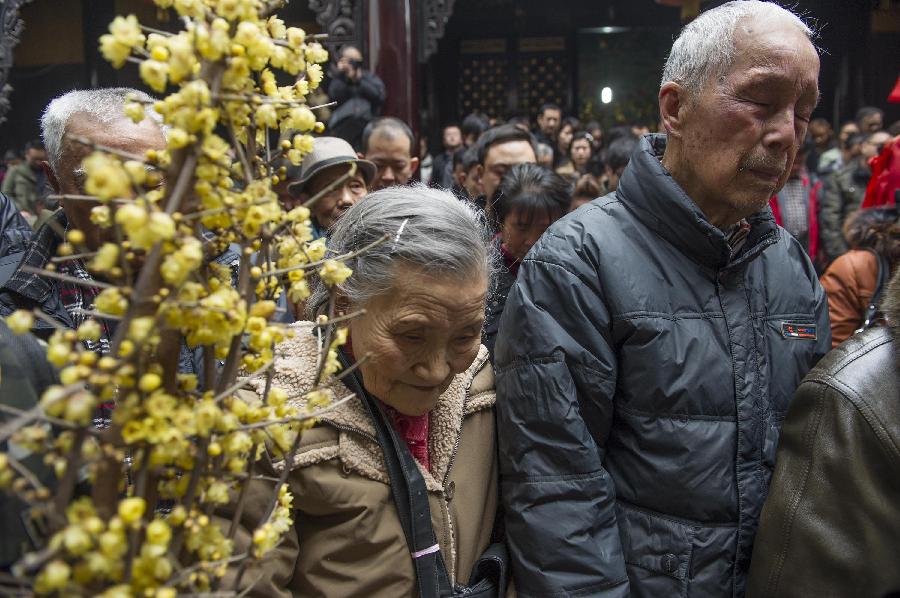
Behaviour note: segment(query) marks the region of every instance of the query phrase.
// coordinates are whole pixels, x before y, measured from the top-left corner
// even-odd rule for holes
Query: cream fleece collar
[[[422,469],[428,490],[441,491],[456,452],[464,417],[492,406],[495,402],[493,373],[489,363],[487,349],[482,345],[475,360],[468,370],[454,377],[446,391],[439,397],[437,405],[431,413],[429,437],[429,450],[432,472]],[[319,421],[339,430],[338,447],[321,447],[296,456],[293,467],[302,467],[338,456],[344,468],[381,482],[389,482],[380,447],[377,442],[374,426],[361,399],[355,397],[324,414]],[[319,350],[317,336],[312,333],[313,323],[299,322],[290,326],[295,335],[276,347],[273,385],[282,388],[292,397],[297,397],[291,402],[302,407],[305,402],[300,395],[312,389]],[[341,381],[329,386],[335,399],[340,399],[352,393]],[[253,385],[258,394],[263,394],[265,380],[254,380]]]

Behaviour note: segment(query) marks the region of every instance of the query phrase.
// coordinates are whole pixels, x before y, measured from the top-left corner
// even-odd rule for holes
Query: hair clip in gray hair
[[[391,249],[391,253],[394,253],[403,231],[409,219],[408,218],[403,221],[398,229],[393,241]]]

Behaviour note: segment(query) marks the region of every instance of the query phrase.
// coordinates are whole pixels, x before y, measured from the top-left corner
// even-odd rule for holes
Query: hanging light
[[[604,104],[608,104],[612,102],[613,95],[611,87],[604,87],[601,91],[601,102]]]

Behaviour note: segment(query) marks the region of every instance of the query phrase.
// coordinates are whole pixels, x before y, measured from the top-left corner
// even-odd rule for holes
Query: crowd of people
[[[276,189],[288,209],[318,196],[311,209],[314,232],[336,254],[350,254],[353,275],[340,286],[341,311],[363,314],[350,321],[346,365],[368,356],[354,375],[335,383],[337,397],[357,393],[305,433],[288,481],[295,498],[294,530],[253,576],[253,596],[444,596],[465,584],[526,596],[886,596],[900,589],[900,401],[900,290],[897,188],[879,184],[900,167],[890,152],[900,141],[900,122],[885,128],[883,111],[867,106],[837,129],[813,115],[818,99],[819,56],[808,24],[776,4],[748,0],[710,9],[683,29],[666,60],[660,89],[658,133],[639,123],[604,130],[597,122],[582,123],[552,102],[542,105],[533,122],[516,116],[503,122],[476,113],[442,127],[440,151],[432,153],[403,120],[379,115],[387,90],[353,46],[341,50],[328,91],[338,102],[324,135]],[[0,314],[39,307],[65,328],[76,329],[97,296],[90,287],[34,274],[54,258],[69,223],[84,232],[87,249],[96,250],[107,233],[91,221],[87,202],[45,203],[46,189],[82,195],[84,145],[70,141],[75,134],[134,155],[165,147],[164,129],[152,113],[135,125],[122,111],[130,89],[101,89],[66,93],[49,104],[42,120],[42,141],[27,144],[23,157],[9,153],[0,200]],[[295,396],[312,383],[318,341],[309,323],[326,309],[327,290],[320,284],[303,304],[285,305],[283,319],[299,332],[280,349],[273,382]],[[264,514],[269,482],[259,481],[245,499],[248,526]],[[432,522],[431,542],[420,546],[408,530],[410,517]],[[401,506],[390,489],[400,483],[426,498]],[[89,282],[93,275],[77,260],[69,260],[64,274]],[[195,348],[182,346],[181,369],[196,372]],[[89,349],[109,352],[107,327]],[[53,327],[35,319],[34,336],[45,339]],[[237,269],[238,257],[227,251],[214,259]],[[394,242],[357,252],[387,234]]]

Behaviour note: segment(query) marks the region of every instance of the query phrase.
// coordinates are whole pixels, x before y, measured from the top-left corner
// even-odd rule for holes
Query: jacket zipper
[[[455,460],[461,440],[463,422],[465,415],[465,410],[470,394],[471,387],[477,374],[488,360],[488,356],[484,356],[478,364],[476,369],[476,373],[468,383],[464,391],[465,393],[464,402],[459,431],[458,431],[445,475],[442,481],[441,493],[444,504],[448,525],[451,531],[449,542],[450,544],[455,537],[453,520],[446,494],[446,489]],[[455,586],[455,581],[457,577],[456,564],[456,553],[455,548],[451,544],[450,548],[452,560],[449,573],[451,577],[451,581]]]

